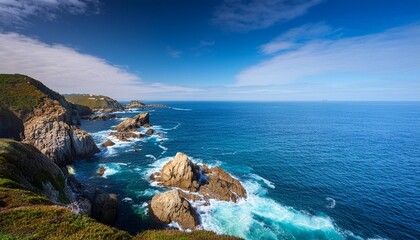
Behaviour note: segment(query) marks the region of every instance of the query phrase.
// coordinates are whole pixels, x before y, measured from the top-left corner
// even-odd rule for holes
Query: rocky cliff
[[[83,157],[92,155],[99,151],[91,136],[84,131],[73,126],[80,123],[79,115],[76,106],[66,101],[64,97],[48,88],[40,82],[24,75],[14,74],[0,74],[0,108],[3,109],[0,114],[7,117],[0,118],[0,137],[4,137],[22,140],[34,146],[56,162],[60,167],[72,162],[75,157]]]

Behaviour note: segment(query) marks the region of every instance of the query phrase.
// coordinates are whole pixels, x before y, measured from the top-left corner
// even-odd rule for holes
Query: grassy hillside
[[[64,95],[67,101],[76,104],[89,107],[93,110],[108,109],[112,109],[112,111],[117,111],[124,110],[124,109],[120,103],[114,99],[111,98],[106,96],[101,95],[79,94],[67,94],[69,95]]]
[[[17,74],[0,74],[0,104],[11,109],[15,111],[31,111],[34,107],[38,106],[42,99],[48,95],[37,87],[43,84],[29,77],[23,75]]]

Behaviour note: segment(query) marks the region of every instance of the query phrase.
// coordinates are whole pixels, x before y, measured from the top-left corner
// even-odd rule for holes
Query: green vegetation
[[[69,203],[65,193],[65,179],[59,168],[49,159],[44,156],[35,148],[29,145],[6,139],[0,139],[0,177],[1,179],[0,184],[12,184],[12,182],[21,186],[22,188],[36,190],[36,192],[43,195],[48,194],[48,189],[44,189],[44,183],[50,183],[59,194],[58,201],[62,203]]]
[[[120,103],[119,104],[116,100],[106,96],[100,95],[78,94],[71,94],[69,95],[64,95],[67,101],[72,102],[70,103],[77,104],[82,106],[86,106],[93,110],[105,109],[122,110],[123,110],[123,108]]]
[[[75,215],[69,210],[62,207],[52,206],[31,206],[33,207],[20,208],[7,210],[0,213],[0,231],[11,239],[132,239],[132,236],[127,233],[127,232],[116,229],[97,222],[93,219],[86,216]]]
[[[15,111],[32,111],[33,108],[39,105],[41,100],[47,95],[42,91],[37,87],[43,83],[41,83],[29,77],[23,75],[17,74],[0,74],[0,104],[11,109]]]
[[[219,235],[215,233],[207,231],[195,231],[188,233],[175,230],[149,230],[139,233],[133,240],[193,240],[197,239],[204,240],[230,240],[241,239],[235,237],[224,235]]]

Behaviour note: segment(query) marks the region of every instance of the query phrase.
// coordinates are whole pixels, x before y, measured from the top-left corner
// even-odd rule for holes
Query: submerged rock
[[[97,174],[99,176],[103,176],[106,170],[106,168],[104,167],[100,167]]]
[[[191,229],[195,229],[199,222],[197,214],[195,210],[191,205],[185,198],[181,196],[179,190],[173,190],[163,193],[157,194],[152,198],[150,206],[150,213],[159,221],[167,224],[173,222],[177,222],[182,228]]]
[[[144,133],[148,135],[153,135],[154,131],[153,129],[149,129]]]
[[[107,141],[101,144],[101,146],[106,147],[112,146],[116,144],[112,141],[111,140],[107,140]]]
[[[149,113],[141,113],[131,118],[127,119],[122,122],[115,127],[115,130],[119,132],[132,132],[138,130],[136,129],[146,124],[149,124]]]

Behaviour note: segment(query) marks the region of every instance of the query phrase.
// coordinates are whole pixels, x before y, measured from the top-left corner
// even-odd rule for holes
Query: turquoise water
[[[155,136],[130,143],[119,143],[92,158],[77,162],[74,166],[77,178],[91,187],[101,187],[118,194],[121,204],[121,210],[117,226],[133,233],[156,227],[148,221],[147,203],[155,193],[165,191],[147,181],[147,175],[158,169],[178,151],[186,153],[196,162],[220,166],[241,180],[248,192],[249,198],[236,204],[215,201],[209,206],[197,206],[201,216],[201,225],[203,229],[239,236],[248,239],[366,239],[370,238],[395,239],[420,239],[420,103],[365,102],[271,103],[198,102],[170,102],[171,109],[157,109],[151,111],[151,122],[157,132],[165,132],[162,136]],[[93,135],[98,144],[106,140],[110,129],[122,119],[106,121],[84,121],[82,127]],[[103,178],[94,176],[100,166],[105,166],[108,170]],[[137,112],[117,114],[124,117],[134,116]],[[140,148],[141,152],[135,152],[133,148]]]

